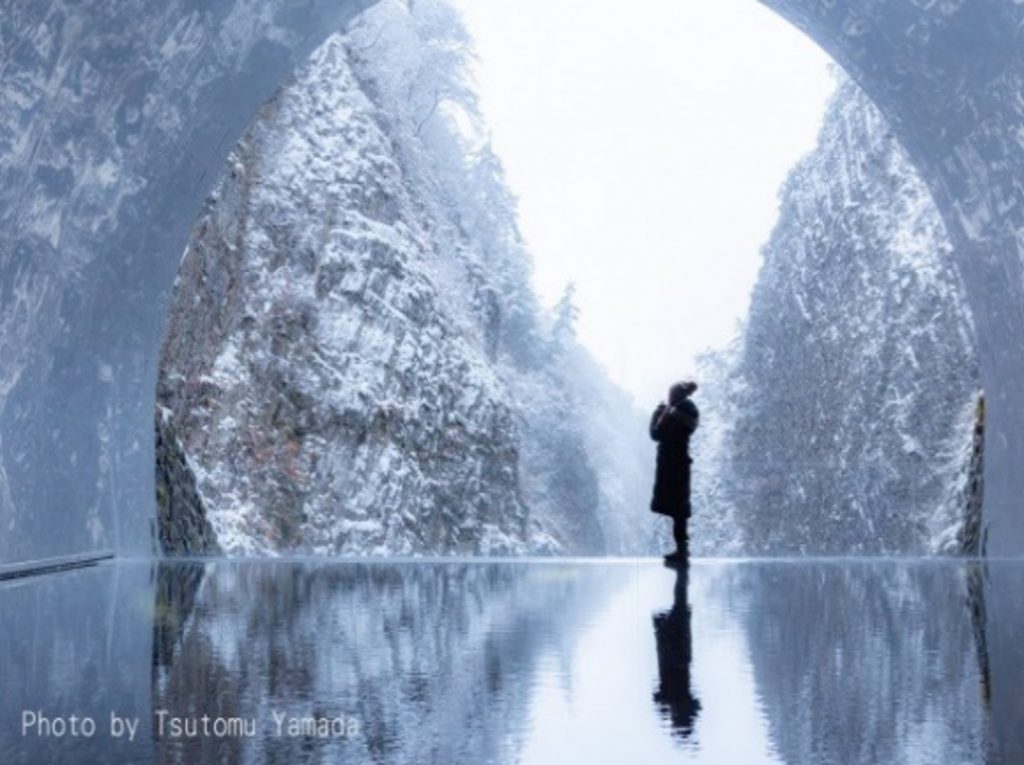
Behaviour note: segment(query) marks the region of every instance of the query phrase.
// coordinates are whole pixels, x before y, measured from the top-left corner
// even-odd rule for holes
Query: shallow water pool
[[[1020,644],[1024,563],[870,559],[796,561],[696,561],[681,571],[652,560],[236,561],[158,563],[121,561],[0,583],[0,762],[94,762],[613,763],[620,762],[955,763],[1024,761],[1024,656]]]

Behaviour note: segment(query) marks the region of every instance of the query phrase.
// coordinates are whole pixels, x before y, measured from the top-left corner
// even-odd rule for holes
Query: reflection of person
[[[688,539],[687,522],[691,514],[690,495],[690,471],[689,440],[698,425],[699,411],[690,398],[698,386],[694,381],[676,383],[670,388],[668,402],[659,404],[652,415],[649,429],[650,437],[658,443],[655,480],[651,511],[673,517],[673,530],[677,550],[666,556],[666,560],[685,559],[688,554]]]
[[[692,694],[691,683],[692,642],[688,594],[688,568],[684,563],[676,566],[676,579],[673,604],[670,610],[654,616],[653,620],[658,656],[659,684],[653,698],[665,717],[670,723],[675,734],[685,739],[692,734],[695,720],[701,707],[698,699]]]

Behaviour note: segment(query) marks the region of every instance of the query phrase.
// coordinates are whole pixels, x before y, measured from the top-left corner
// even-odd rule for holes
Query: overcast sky
[[[522,229],[535,260],[535,285],[544,303],[553,304],[569,280],[578,284],[579,336],[611,375],[645,407],[662,397],[668,384],[693,372],[695,353],[727,343],[746,309],[762,245],[777,216],[777,192],[789,168],[812,147],[827,99],[835,87],[825,54],[792,26],[753,0],[677,1],[673,0],[456,0],[477,43],[482,105],[513,190],[519,196]]]

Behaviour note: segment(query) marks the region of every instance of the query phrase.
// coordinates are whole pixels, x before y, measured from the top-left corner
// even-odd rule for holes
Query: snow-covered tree
[[[562,348],[566,342],[576,337],[576,326],[580,312],[576,302],[576,286],[574,282],[569,282],[563,290],[562,294],[552,310],[553,320],[551,332],[552,342],[556,349]]]
[[[595,468],[593,423],[600,414],[575,383],[568,360],[552,361],[541,310],[531,286],[531,259],[518,230],[516,204],[480,116],[472,78],[472,49],[458,14],[441,0],[385,0],[360,17],[348,34],[329,39],[291,84],[278,93],[240,143],[196,230],[182,266],[161,367],[160,399],[174,428],[219,542],[228,552],[301,551],[359,553],[595,553],[624,547],[607,527],[606,480]]]

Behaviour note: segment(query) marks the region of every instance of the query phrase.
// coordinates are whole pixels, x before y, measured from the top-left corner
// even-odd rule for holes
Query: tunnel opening
[[[0,33],[3,51],[9,51],[1,107],[11,115],[0,137],[6,150],[0,160],[3,181],[0,333],[0,518],[6,531],[0,540],[0,560],[6,565],[112,551],[129,557],[158,554],[153,460],[153,402],[161,334],[178,257],[217,168],[258,107],[325,36],[367,5],[313,0],[299,12],[286,12],[278,0],[204,8],[173,2],[157,15],[120,13],[115,7],[91,2],[72,8],[16,5]],[[985,392],[984,516],[977,524],[992,556],[1018,556],[1022,547],[1020,471],[1024,450],[1019,402],[1024,395],[1024,313],[1019,176],[1024,150],[1016,137],[1022,117],[1017,95],[1022,79],[1021,8],[1007,0],[980,5],[955,2],[921,4],[809,3],[804,0],[765,1],[830,53],[878,106],[925,182],[945,223],[975,323],[981,385]]]
[[[644,521],[624,514],[646,502],[648,465],[625,454],[644,453],[643,439],[621,435],[638,416],[629,396],[598,380],[604,373],[575,335],[579,312],[570,289],[551,311],[540,305],[529,278],[529,259],[500,159],[473,124],[481,119],[466,68],[472,42],[447,5],[381,4],[321,47],[292,83],[277,92],[237,145],[195,228],[181,265],[161,354],[156,423],[158,532],[164,553],[446,553],[650,553],[663,543],[658,536],[630,530]],[[706,438],[697,448],[695,532],[706,550],[742,554],[980,552],[981,448],[972,322],[952,258],[952,245],[929,191],[873,102],[841,74],[815,148],[793,170],[780,195],[780,214],[765,247],[745,331],[726,348],[703,356],[699,373],[707,381]],[[599,428],[562,421],[584,401],[600,401]],[[617,435],[629,448],[593,453]]]
[[[421,762],[426,752],[465,762],[593,751],[594,758],[693,755],[718,760],[1022,760],[1020,611],[1024,442],[1024,281],[1021,264],[1024,80],[1024,6],[1010,0],[919,2],[768,0],[771,5],[836,57],[879,110],[940,215],[972,315],[982,398],[965,401],[957,416],[968,439],[959,456],[969,513],[955,544],[988,560],[695,561],[669,575],[658,562],[425,560],[153,561],[162,552],[204,554],[232,547],[203,507],[161,550],[154,500],[163,464],[166,496],[201,499],[202,471],[166,397],[156,413],[170,457],[154,466],[154,400],[169,286],[217,170],[251,118],[313,48],[363,4],[330,0],[169,1],[157,8],[110,2],[34,3],[0,0],[0,444],[0,653],[5,673],[4,715],[13,725],[0,747],[15,762],[153,760],[198,752],[216,758],[312,756]],[[333,324],[361,341],[326,360],[317,348],[299,348],[313,370],[343,361],[368,376],[379,359],[431,361],[460,393],[505,390],[486,369],[507,354],[502,338],[517,325],[504,308],[513,289],[443,271],[417,280],[399,245],[417,241],[427,253],[436,229],[420,222],[389,233],[380,223],[422,208],[372,191],[394,166],[395,143],[380,139],[373,155],[351,155],[369,182],[345,186],[361,212],[339,244],[366,257],[320,270],[326,294],[360,295],[377,311],[378,324]],[[278,364],[320,321],[300,307],[320,282],[303,275],[322,261],[294,243],[318,242],[338,221],[312,212],[293,230],[274,225],[275,206],[303,201],[287,196],[261,207],[254,193],[245,234],[268,260],[286,247],[301,257],[275,260],[276,291],[252,302],[288,310],[240,312],[239,329],[285,339],[253,367],[271,407],[223,394],[233,366],[221,352],[190,386],[172,377],[168,392],[242,421],[258,412],[276,438],[247,427],[223,468],[256,461],[284,499],[310,475],[303,444],[322,422],[294,416],[309,404]],[[446,499],[422,478],[438,443],[477,446],[461,485],[492,488],[523,455],[485,436],[507,429],[508,397],[454,396],[442,387],[416,411],[445,425],[426,429],[410,418],[401,393],[417,379],[394,374],[379,381],[388,405],[368,407],[359,386],[329,385],[339,406],[323,419],[380,463],[388,459],[431,506]],[[158,730],[165,714],[265,716],[354,713],[367,735],[340,743],[308,735],[173,739]],[[201,212],[212,270],[198,305],[231,311],[233,282],[214,278],[239,230],[222,195]],[[453,524],[404,518],[389,485],[377,483],[393,536],[473,553],[478,535]],[[446,347],[463,332],[457,316],[429,320],[442,279],[483,299],[465,303],[485,319],[461,357]],[[26,734],[25,714],[65,722],[133,719],[137,737]],[[296,130],[263,153],[286,157],[297,139],[330,144],[315,115],[277,98],[261,120],[292,120]],[[475,496],[467,502],[492,531],[485,552],[500,551],[534,521]],[[834,370],[858,355],[848,341],[840,354],[813,356],[821,389],[856,387]],[[916,219],[883,205],[858,231],[902,231]],[[257,531],[276,543],[319,519],[283,516]],[[536,457],[526,472],[579,485],[585,464],[550,473]],[[376,519],[349,513],[345,533],[375,542]],[[816,211],[843,194],[792,207],[790,236]],[[873,177],[904,176],[892,153],[861,170]],[[592,526],[549,525],[559,536],[601,542]],[[792,419],[830,415],[784,400],[777,410]],[[533,381],[517,391],[552,409],[550,389]],[[412,286],[399,313],[386,286],[400,278]],[[768,318],[802,313],[794,289]],[[237,190],[255,176],[243,161],[259,142],[241,147]],[[508,359],[511,370],[545,369],[542,356]],[[845,304],[824,274],[819,305]],[[752,471],[757,483],[793,485],[792,476]],[[344,145],[387,133],[376,119]],[[407,329],[402,345],[378,330],[384,323]],[[899,292],[889,307],[929,308]],[[878,416],[886,428],[904,427],[889,406]],[[570,430],[552,448],[570,455],[575,436]],[[729,379],[729,354],[709,357]],[[574,323],[572,298],[555,315]],[[777,356],[800,347],[758,344]],[[217,437],[217,417],[195,426]],[[801,171],[823,173],[820,154]],[[906,459],[928,450],[907,440]],[[930,225],[909,226],[925,242]],[[382,556],[402,547],[366,546]]]

